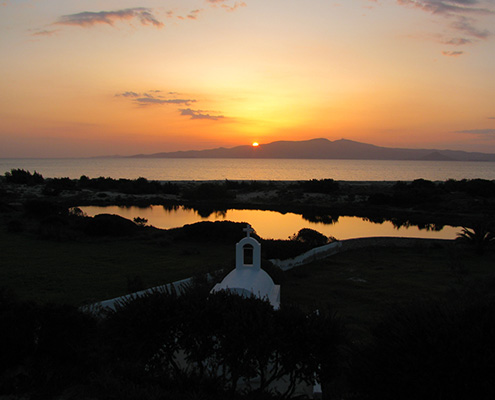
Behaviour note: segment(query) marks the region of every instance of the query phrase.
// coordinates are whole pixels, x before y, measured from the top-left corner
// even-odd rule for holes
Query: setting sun
[[[259,143],[257,142],[253,142],[252,145],[254,147],[258,147],[259,145]]]

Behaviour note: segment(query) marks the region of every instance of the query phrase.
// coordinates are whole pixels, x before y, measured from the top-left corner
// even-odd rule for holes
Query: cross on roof
[[[248,238],[249,238],[251,233],[254,232],[254,228],[253,230],[250,224],[247,224],[246,228],[243,229],[244,233],[245,231]]]

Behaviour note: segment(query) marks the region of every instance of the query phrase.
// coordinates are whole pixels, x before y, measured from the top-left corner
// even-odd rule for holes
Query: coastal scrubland
[[[14,396],[55,398],[62,395],[77,398],[180,398],[281,398],[281,394],[266,389],[232,394],[231,381],[220,382],[197,371],[172,372],[173,364],[157,363],[152,356],[158,348],[142,348],[142,341],[163,346],[163,336],[150,335],[173,321],[160,320],[161,302],[171,302],[167,298],[143,300],[142,304],[124,304],[105,326],[76,307],[196,275],[199,293],[207,293],[209,287],[201,276],[210,271],[217,280],[234,265],[234,245],[244,234],[243,225],[229,222],[200,223],[166,231],[111,215],[87,217],[76,207],[86,204],[151,204],[186,205],[204,211],[243,206],[303,213],[309,218],[327,218],[331,215],[357,215],[377,219],[393,218],[406,224],[452,224],[465,226],[458,241],[424,244],[409,248],[389,247],[355,249],[284,272],[273,267],[267,260],[300,253],[331,240],[315,232],[300,232],[284,242],[262,239],[263,266],[282,287],[283,309],[294,317],[285,321],[251,305],[253,329],[245,331],[254,337],[263,331],[253,321],[266,321],[273,335],[294,331],[307,336],[284,339],[285,350],[305,342],[308,355],[319,352],[308,343],[329,343],[319,358],[291,360],[313,372],[303,378],[308,382],[321,372],[326,394],[352,399],[404,398],[491,398],[495,390],[488,377],[495,372],[490,364],[495,351],[491,342],[495,330],[493,314],[495,285],[492,211],[495,200],[494,182],[481,180],[434,182],[340,182],[329,180],[298,182],[158,182],[102,179],[50,179],[25,171],[14,171],[0,180],[1,308],[2,326],[11,326],[23,334],[16,337],[5,330],[1,342],[20,345],[17,355],[7,348],[2,349],[13,357],[0,366],[0,392]],[[192,315],[200,325],[177,319],[172,322],[204,328],[204,347],[194,349],[197,358],[220,333],[208,331],[204,315],[223,319],[218,313]],[[304,315],[322,315],[311,331],[302,331]],[[264,357],[282,349],[266,336],[266,344]],[[183,350],[194,351],[188,335],[182,337]],[[322,372],[314,361],[334,360]],[[194,304],[208,307],[204,297]],[[425,394],[423,381],[433,387]],[[249,340],[236,330],[239,340]],[[222,309],[234,319],[235,312]],[[259,361],[262,353],[251,353]],[[129,348],[129,354],[117,352]],[[253,374],[248,368],[241,373]]]

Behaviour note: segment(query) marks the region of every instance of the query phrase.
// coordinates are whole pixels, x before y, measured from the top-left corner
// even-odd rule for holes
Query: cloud
[[[192,10],[187,16],[187,18],[195,20],[196,18],[197,20],[199,13],[203,10],[197,9],[196,10]]]
[[[248,5],[243,1],[239,2],[235,2],[234,5],[231,5],[225,4],[226,0],[206,0],[207,2],[211,4],[212,7],[216,7],[218,5],[223,8],[227,11],[231,12],[236,10],[241,7],[245,7]]]
[[[449,26],[452,30],[461,32],[465,35],[479,39],[487,39],[492,33],[486,29],[479,28],[480,18],[484,16],[495,15],[495,2],[492,0],[397,0],[398,4],[406,7],[417,8],[429,13],[442,16],[446,18],[455,19]],[[451,38],[442,42],[446,44],[451,44],[459,46],[473,43],[472,39],[458,38]]]
[[[179,104],[188,105],[192,103],[196,102],[196,100],[188,99],[167,99],[155,98],[148,94],[145,94],[146,97],[137,98],[135,101],[141,105],[162,104]]]
[[[87,12],[83,12],[75,14],[60,16],[54,24],[59,25],[68,25],[86,27],[91,27],[98,24],[105,24],[113,26],[116,21],[126,21],[136,19],[143,25],[152,25],[158,28],[163,27],[163,23],[157,20],[153,15],[151,9],[139,7],[113,11]]]
[[[495,117],[489,117],[486,119],[495,120]]]
[[[225,118],[224,117],[223,115],[216,115],[204,114],[204,111],[200,110],[193,110],[189,108],[185,109],[180,109],[180,115],[185,116],[190,116],[192,120],[199,119],[209,120],[213,120],[215,121],[221,119]]]
[[[162,91],[160,90],[149,90],[143,93],[139,93],[132,91],[127,91],[115,94],[116,97],[122,97],[129,98],[133,103],[143,107],[150,106],[170,105],[187,106],[197,102],[197,100],[180,98],[169,98],[161,95]],[[190,108],[179,108],[180,116],[189,116],[191,120],[211,120],[216,121],[225,118],[223,115],[211,115],[202,110],[194,110]],[[165,93],[169,96],[176,96],[180,94],[172,91]]]
[[[484,29],[482,30],[475,27],[474,25],[477,21],[472,18],[468,18],[461,15],[451,26],[455,29],[464,33],[470,36],[475,37],[479,39],[486,39],[491,35],[490,31]]]
[[[248,5],[244,2],[237,3],[237,1],[233,6],[229,6],[225,4],[223,4],[220,6],[229,12],[232,12],[236,10],[241,7],[245,7]]]
[[[118,94],[114,95],[116,96],[129,97],[139,97],[140,95],[138,93],[130,91],[128,91]]]
[[[163,92],[160,90],[150,90],[146,92],[139,93],[132,91],[127,91],[120,93],[115,94],[116,97],[124,97],[132,99],[136,103],[142,106],[172,104],[185,105],[187,106],[197,101],[192,99],[187,99],[165,98],[159,94]],[[177,92],[168,92],[169,95],[177,95]]]
[[[445,56],[456,57],[464,54],[464,51],[442,51],[442,54]]]
[[[472,40],[465,38],[451,38],[451,39],[444,41],[443,44],[458,46],[460,46],[472,43]]]
[[[32,33],[32,36],[50,36],[55,34],[60,31],[58,29],[50,30],[45,30],[37,29],[39,30],[34,30],[36,31]]]
[[[473,129],[469,130],[465,130],[457,131],[455,133],[469,134],[484,135],[495,135],[495,129]]]
[[[409,6],[422,9],[423,10],[435,14],[451,15],[454,14],[492,14],[495,12],[485,7],[479,7],[478,4],[491,3],[491,1],[475,0],[396,0],[401,5]]]

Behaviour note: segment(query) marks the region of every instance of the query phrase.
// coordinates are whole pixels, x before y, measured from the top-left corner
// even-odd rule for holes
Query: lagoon
[[[265,239],[287,239],[301,229],[306,228],[314,229],[327,236],[332,236],[340,240],[362,237],[380,236],[454,239],[461,228],[452,226],[437,227],[430,225],[420,228],[416,226],[401,226],[395,225],[391,221],[373,222],[365,218],[345,216],[335,217],[328,216],[325,220],[333,223],[316,222],[307,220],[300,214],[261,210],[235,209],[213,212],[208,215],[200,215],[196,210],[180,206],[171,207],[154,205],[149,207],[123,206],[85,206],[79,208],[89,216],[106,213],[119,215],[132,220],[137,217],[148,219],[148,224],[163,229],[169,229],[203,221],[222,221],[243,222],[251,224],[258,235]]]

